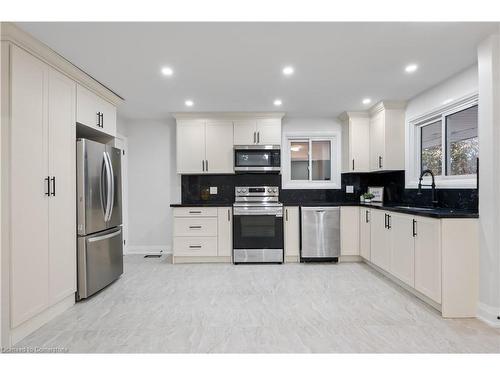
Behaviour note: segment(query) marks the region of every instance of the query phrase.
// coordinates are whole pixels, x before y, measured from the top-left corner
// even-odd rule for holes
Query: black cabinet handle
[[[352,169],[354,172],[355,168],[355,159],[352,159]]]
[[[201,226],[189,226],[189,229],[200,229],[203,227]]]
[[[228,221],[229,223],[231,219],[230,218],[230,209],[228,209],[227,213],[228,211]]]
[[[261,131],[257,132],[257,142],[259,145],[260,141],[260,132]]]
[[[368,210],[365,210],[365,222],[368,223],[369,223],[368,212]]]
[[[417,220],[413,219],[412,226],[413,233],[412,234],[414,238],[417,235],[416,230],[416,221]]]
[[[256,134],[255,130],[253,134],[254,136],[254,145],[256,142]]]
[[[189,211],[190,214],[201,214],[201,211]]]
[[[199,245],[189,245],[189,248],[200,248],[203,246]]]
[[[47,185],[47,190],[45,194],[46,196],[50,196],[51,192],[49,191],[51,190],[50,187],[50,176],[47,176],[44,180],[46,181]]]
[[[392,217],[391,215],[387,215],[388,217],[388,224],[387,229],[391,229],[392,228],[392,224],[391,223]]]
[[[101,128],[105,127],[104,126],[104,113],[101,113]]]
[[[204,164],[205,166],[204,161],[205,160],[202,160],[202,171],[206,171],[205,170]]]
[[[379,156],[379,168],[382,168],[382,156]]]
[[[385,214],[384,225],[386,229],[387,227],[387,216],[389,215]]]
[[[52,184],[52,190],[51,195],[54,196],[56,195],[56,180],[55,176],[51,178]]]
[[[206,170],[208,173],[209,167],[208,160],[206,160]]]
[[[285,221],[288,221],[288,209],[285,209]]]

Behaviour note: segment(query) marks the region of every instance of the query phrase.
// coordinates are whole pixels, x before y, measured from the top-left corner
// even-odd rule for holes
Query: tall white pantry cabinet
[[[77,86],[82,84],[90,88],[107,100],[107,108],[98,110],[106,113],[107,131],[98,130],[109,137],[115,126],[114,120],[115,106],[121,99],[35,39],[9,23],[1,23],[1,30],[1,143],[1,230],[0,335],[2,348],[14,344],[75,303],[76,279],[76,136],[78,112],[78,97]]]

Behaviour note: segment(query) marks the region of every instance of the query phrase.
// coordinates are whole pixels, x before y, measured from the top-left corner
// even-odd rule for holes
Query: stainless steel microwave
[[[234,170],[241,173],[246,172],[279,172],[281,164],[280,155],[280,145],[246,145],[244,146],[234,146]]]

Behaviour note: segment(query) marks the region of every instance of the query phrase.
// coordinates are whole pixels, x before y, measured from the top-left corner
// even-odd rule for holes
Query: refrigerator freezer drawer
[[[117,279],[123,272],[123,239],[121,226],[99,233],[78,238],[78,291],[77,295],[78,299],[86,298],[97,292]]]

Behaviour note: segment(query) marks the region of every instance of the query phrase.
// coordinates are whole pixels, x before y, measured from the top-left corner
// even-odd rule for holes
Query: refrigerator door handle
[[[111,160],[111,158],[108,152],[106,152],[108,160],[110,177],[111,184],[110,186],[109,193],[110,201],[109,206],[110,208],[108,216],[108,221],[110,221],[112,216],[114,206],[115,194],[115,190],[114,171],[113,166]]]
[[[106,169],[106,175],[107,183],[106,190],[107,188],[106,195],[106,204],[105,219],[104,217],[105,222],[109,222],[111,215],[112,201],[111,199],[113,182],[112,181],[111,168],[110,164],[109,156],[107,152],[104,152],[105,163]]]
[[[119,230],[102,236],[89,238],[88,241],[89,243],[96,242],[111,238],[115,237],[121,234],[122,233],[122,229],[119,229]]]
[[[106,221],[107,213],[106,208],[107,206],[107,202],[105,202],[105,198],[107,195],[105,191],[104,190],[104,179],[107,178],[103,175],[106,173],[107,169],[107,162],[105,152],[103,152],[103,158],[101,166],[100,185],[100,199],[102,211],[104,217],[104,221]]]

